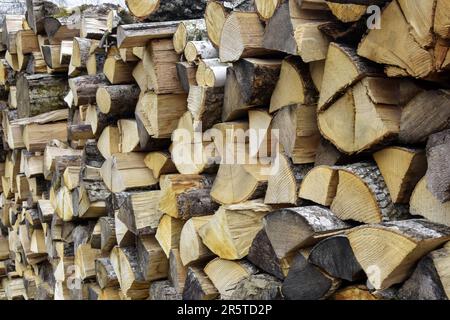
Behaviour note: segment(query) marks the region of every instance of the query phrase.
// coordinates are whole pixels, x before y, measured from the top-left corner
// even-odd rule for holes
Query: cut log
[[[341,96],[346,89],[367,76],[373,76],[380,72],[374,65],[367,60],[358,56],[354,49],[345,45],[335,43],[331,43],[327,54],[322,84],[322,88],[320,90],[320,96],[318,104],[319,111],[323,111],[330,106],[331,103]]]
[[[189,41],[186,46],[184,52],[186,59],[189,63],[193,63],[201,59],[211,59],[218,58],[219,53],[209,40],[202,40],[198,41]]]
[[[344,220],[352,220],[367,223],[378,223],[384,221],[395,220],[399,220],[409,217],[408,209],[401,205],[395,205],[392,200],[384,179],[380,171],[376,165],[371,163],[357,163],[350,165],[339,167],[339,180],[336,195],[331,205],[331,210],[340,218]]]
[[[101,289],[117,287],[119,284],[118,279],[110,260],[107,256],[103,258],[97,258],[95,262],[96,279]]]
[[[127,7],[133,15],[140,19],[149,19],[153,21],[161,21],[193,19],[197,19],[202,17],[206,6],[206,0],[195,1],[191,0],[183,1],[157,0],[126,0]]]
[[[247,259],[256,266],[266,272],[282,280],[287,276],[293,256],[289,255],[285,258],[280,259],[277,257],[268,237],[264,229],[262,229],[256,236],[253,241],[248,254]]]
[[[272,94],[270,102],[270,112],[272,113],[286,106],[295,104],[312,105],[316,105],[318,94],[311,77],[308,66],[304,63],[298,57],[290,56],[282,62],[280,77]]]
[[[410,200],[410,210],[411,214],[416,215],[422,216],[435,223],[440,223],[445,225],[450,226],[450,203],[448,202],[443,203],[432,194],[427,186],[427,182],[426,178],[422,178],[417,184],[412,192]]]
[[[447,107],[449,103],[450,93],[444,90],[431,90],[420,93],[411,100],[403,109],[400,124],[399,140],[403,143],[410,144],[425,142],[429,135],[447,129],[448,125],[448,121],[450,118],[450,114]]]
[[[171,249],[169,257],[169,273],[168,277],[176,291],[181,294],[184,290],[187,274],[187,268],[182,264],[180,256],[179,249]]]
[[[385,181],[392,199],[393,203],[408,203],[412,192],[415,186],[418,182],[425,174],[427,164],[427,160],[423,150],[411,149],[400,147],[389,147],[377,152],[373,155],[376,162]]]
[[[220,41],[220,60],[223,62],[233,62],[242,58],[262,56],[272,53],[263,47],[264,28],[259,18],[257,13],[251,12],[234,12],[227,17],[222,30],[222,35]]]
[[[63,100],[68,90],[67,84],[62,76],[48,75],[24,75],[26,74],[19,76],[17,83],[17,104],[18,116],[22,118],[27,117],[32,117],[50,111],[67,108]]]
[[[307,207],[300,207],[275,211],[264,218],[264,228],[277,257],[281,259],[286,257],[291,253],[298,249],[305,248],[314,244],[325,238],[350,227],[350,226],[339,219],[328,209],[316,206],[311,206]],[[286,234],[290,235],[288,238]]]
[[[418,260],[450,239],[450,228],[424,220],[414,219],[411,220],[392,222],[373,225],[362,226],[352,230],[347,234],[352,248],[357,260],[367,274],[369,282],[377,290],[388,288],[394,284],[399,283],[408,278]]]
[[[247,278],[240,281],[237,285],[230,298],[232,300],[280,300],[282,297],[281,292],[281,286],[282,284],[279,280],[272,276],[267,274],[257,274],[255,275],[251,275]]]
[[[293,165],[292,163],[285,155],[279,154],[273,164],[273,171],[268,180],[268,185],[264,201],[264,203],[273,205],[278,204],[284,204],[297,205],[299,201],[298,197],[300,186],[303,186],[306,177],[309,176],[309,172],[313,167],[309,165]],[[319,184],[316,180],[314,185]]]
[[[355,257],[347,237],[344,235],[338,235],[323,240],[314,246],[309,255],[308,260],[311,263],[315,265],[333,277],[352,282],[363,279],[365,275],[361,267]]]
[[[315,162],[316,153],[320,142],[320,133],[317,127],[317,121],[316,106],[300,105],[293,105],[282,108],[275,116],[272,122],[272,130],[279,141],[281,148],[288,157],[290,157],[294,164],[306,164]]]
[[[302,251],[297,254],[292,262],[291,267],[282,287],[282,292],[284,297],[289,300],[320,300],[328,298],[331,295],[337,290],[340,284],[339,280],[327,274],[309,262],[308,261],[308,254]]]
[[[197,267],[189,267],[187,270],[186,282],[184,287],[183,296],[183,300],[213,300],[218,297],[219,293],[202,269]]]
[[[173,217],[185,220],[195,216],[211,215],[217,210],[218,204],[214,203],[209,194],[210,192],[214,177],[209,175],[191,175],[173,174],[160,177],[161,195],[159,207],[160,211]]]
[[[96,93],[99,87],[110,85],[103,74],[98,74],[93,76],[82,76],[74,78],[69,79],[69,86],[72,92],[74,105],[77,106],[90,104],[94,104],[96,101]]]
[[[299,193],[300,198],[312,201],[315,203],[325,206],[330,206],[335,198],[338,184],[339,181],[338,170],[331,167],[325,166],[317,166],[307,173],[302,182]]]
[[[256,268],[252,265],[244,260],[240,261],[232,261],[216,258],[208,263],[203,270],[217,289],[220,294],[220,299],[230,299],[239,282],[256,273]]]
[[[111,217],[102,217],[99,219],[101,238],[101,244],[100,248],[102,252],[102,253],[106,254],[110,252],[115,245],[117,244],[116,240],[115,223],[115,219]]]
[[[259,15],[262,20],[267,21],[275,14],[276,10],[283,1],[281,0],[255,0],[255,8]]]
[[[59,13],[60,11],[59,7],[55,4],[49,1],[37,0],[27,0],[26,3],[27,14],[26,16],[29,27],[33,30],[35,34],[40,34],[44,32],[44,17],[49,16]]]
[[[143,236],[139,236],[137,240],[137,248],[139,265],[140,265],[145,279],[148,281],[153,281],[157,280],[164,279],[168,276],[169,268],[169,261],[161,247],[153,235],[147,235]]]
[[[178,54],[182,54],[184,51],[188,42],[193,41],[197,41],[206,40],[207,38],[206,24],[204,19],[196,19],[190,20],[180,22],[174,35],[173,40],[175,50]]]
[[[445,247],[443,248],[432,252],[420,260],[415,270],[411,276],[403,285],[397,293],[397,297],[402,300],[448,300],[450,293],[448,267],[447,267],[450,260],[450,249]]]
[[[214,253],[223,259],[235,260],[244,258],[247,255],[254,238],[263,226],[262,219],[271,211],[271,207],[263,204],[262,201],[251,201],[235,205],[221,206],[210,221],[199,229],[199,234],[202,239],[204,244]],[[226,232],[224,232],[223,226],[226,226]]]
[[[184,225],[181,231],[180,238],[180,256],[182,263],[186,266],[202,262],[213,257],[214,255],[203,243],[201,238],[199,234],[199,229],[211,220],[212,216],[204,216],[200,217],[194,217],[188,220]]]
[[[427,155],[428,169],[426,173],[427,187],[432,194],[440,201],[443,203],[450,200],[450,192],[449,188],[450,172],[444,164],[448,162],[450,155],[450,143],[449,139],[450,135],[450,130],[447,130],[430,136],[427,143]]]
[[[152,152],[146,155],[144,161],[147,167],[152,171],[155,178],[159,179],[161,175],[173,174],[177,172],[176,168],[173,162],[170,157],[169,153],[161,151],[155,151],[157,152]]]
[[[162,248],[168,259],[170,252],[170,250],[179,248],[181,231],[184,224],[184,220],[176,219],[167,215],[163,215],[158,226],[156,234],[156,239]]]
[[[182,295],[177,292],[169,280],[164,280],[162,281],[156,281],[151,283],[149,293],[149,299],[152,300],[180,300],[182,299]]]
[[[190,87],[193,86],[197,85],[196,76],[197,71],[197,67],[193,64],[190,64],[186,62],[177,62],[176,67],[177,71],[177,75],[183,89],[186,93],[189,93]]]
[[[120,192],[130,189],[154,186],[159,182],[153,177],[151,170],[146,167],[144,162],[145,154],[135,153],[127,153],[125,154],[115,154],[110,158],[106,160],[101,169],[101,175],[107,187],[113,192]]]
[[[194,121],[199,121],[202,125],[202,130],[205,131],[211,128],[215,124],[221,122],[222,110],[224,95],[223,88],[210,88],[199,86],[191,86],[189,92],[187,107],[191,114]]]
[[[118,116],[127,117],[132,115],[138,101],[140,90],[136,85],[118,85],[116,86],[107,86],[98,88],[96,95],[96,102],[99,108],[102,113],[109,114],[113,116]]]
[[[343,301],[350,300],[379,300],[379,298],[372,294],[366,286],[362,285],[357,285],[353,286],[353,285],[338,290],[328,299],[333,300],[338,300],[340,301],[345,300]]]
[[[63,142],[67,141],[67,122],[58,122],[51,124],[52,123],[44,124],[30,124],[24,127],[23,135],[24,143],[28,151],[35,152],[44,151],[47,144],[50,139],[56,139]]]
[[[178,22],[174,21],[163,22],[143,23],[123,25],[119,26],[117,30],[117,44],[119,48],[143,47],[147,44],[149,40],[156,39],[171,38],[176,31],[178,26]]]
[[[127,153],[135,151],[140,151],[140,142],[138,130],[136,120],[132,119],[122,119],[117,122],[120,137],[119,148],[119,152],[123,153]]]
[[[109,56],[105,61],[103,71],[106,77],[112,85],[127,84],[132,83],[134,79],[133,80],[132,72],[134,68],[134,63],[127,63],[123,62],[119,56]]]

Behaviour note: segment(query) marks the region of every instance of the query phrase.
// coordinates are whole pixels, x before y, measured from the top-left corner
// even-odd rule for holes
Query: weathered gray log
[[[75,106],[85,105],[90,104],[96,104],[96,93],[99,87],[109,85],[109,83],[104,75],[105,74],[96,74],[98,75],[90,76],[87,75],[69,79],[69,86],[72,91]]]
[[[107,253],[111,251],[111,250],[117,243],[117,241],[115,231],[115,222],[114,218],[108,217],[101,217],[99,220],[101,231],[101,249],[103,253]]]
[[[339,235],[322,240],[316,245],[314,247],[311,251],[308,260],[309,262],[315,265],[332,276],[337,278],[353,282],[364,278],[364,272],[361,266],[356,259],[347,237],[344,235]]]
[[[190,64],[187,62],[178,62],[176,65],[178,78],[185,92],[189,93],[190,87],[194,85],[197,85],[196,78],[196,74],[197,68],[194,64]]]
[[[210,195],[211,188],[206,188],[202,189],[189,190],[184,192],[177,196],[177,203],[178,213],[181,219],[186,220],[192,217],[208,215],[215,212],[219,208],[219,204],[213,201]]]
[[[119,285],[118,279],[116,274],[111,263],[110,258],[106,257],[102,257],[104,258],[99,258],[95,260],[96,279],[101,289],[104,289],[110,287],[115,287]]]
[[[149,290],[149,299],[152,300],[180,300],[182,299],[182,295],[178,293],[168,280],[164,280],[162,281],[156,281],[151,283]]]
[[[32,117],[44,113],[60,109],[63,109],[67,107],[64,100],[68,90],[67,82],[63,76],[59,75],[51,75],[45,74],[29,75],[23,74],[19,76],[16,87],[17,89],[17,106],[19,118]]]
[[[137,85],[116,85],[114,86],[106,86],[98,89],[97,94],[97,103],[101,111],[108,114],[112,116],[120,116],[121,118],[125,118],[132,117],[134,113],[135,108],[139,98],[140,90]]]
[[[57,5],[49,1],[43,0],[26,0],[27,14],[26,16],[28,24],[35,34],[41,34],[45,31],[44,26],[44,21],[45,17],[54,15],[61,11]]]
[[[450,168],[448,165],[450,162],[450,130],[447,130],[431,135],[428,139],[426,151],[427,151],[427,155],[428,169],[426,175],[428,189],[437,199],[443,203],[450,200]]]
[[[169,266],[169,262],[163,250],[156,239],[154,235],[142,235],[137,237],[136,242],[138,261],[143,273],[144,278],[148,281],[152,281],[159,280],[167,278],[168,274]]]
[[[236,286],[230,298],[232,300],[278,300],[282,298],[280,293],[282,282],[276,278],[270,275],[266,274],[255,274],[248,277],[240,281]]]

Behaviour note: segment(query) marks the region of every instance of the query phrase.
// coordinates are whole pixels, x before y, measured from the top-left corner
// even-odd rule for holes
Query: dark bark
[[[446,130],[439,133],[434,134],[429,137],[426,150],[427,150],[427,155],[428,169],[426,175],[428,189],[437,199],[443,203],[450,200],[450,169],[448,165],[450,161],[450,130]]]

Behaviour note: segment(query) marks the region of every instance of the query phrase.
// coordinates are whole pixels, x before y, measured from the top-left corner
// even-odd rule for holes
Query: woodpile
[[[127,9],[116,4],[87,5],[63,9],[49,1],[27,0],[26,12],[1,16],[0,36],[0,300],[97,300],[330,299],[335,300],[450,299],[450,88],[450,31],[449,0],[248,0],[232,1],[126,0]],[[374,5],[381,11],[371,14]]]

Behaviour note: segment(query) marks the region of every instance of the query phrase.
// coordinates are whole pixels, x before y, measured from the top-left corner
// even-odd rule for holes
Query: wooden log
[[[54,16],[46,16],[44,19],[44,26],[45,32],[49,39],[50,40],[56,43],[65,40],[69,40],[75,37],[80,37],[81,17],[82,19],[81,12],[76,12],[72,13],[68,12],[62,12],[61,16],[57,14]]]
[[[373,156],[377,164],[389,190],[393,203],[408,203],[413,189],[418,182],[425,174],[427,163],[426,155],[423,150],[403,148],[401,147],[388,147],[374,154]]]
[[[447,160],[449,154],[448,151],[449,147],[448,138],[450,131],[446,130],[432,135],[428,138],[427,147],[427,159],[428,167],[426,175],[427,181],[427,188],[437,199],[443,203],[450,200],[450,194],[448,188],[449,172],[443,165]]]
[[[317,127],[317,122],[316,107],[312,105],[293,105],[282,108],[273,119],[271,126],[274,131],[286,155],[290,157],[294,164],[304,164],[313,163],[315,160],[316,154],[320,141],[320,133]]]
[[[169,272],[168,277],[176,291],[182,294],[184,290],[187,274],[187,267],[185,267],[181,261],[179,249],[171,249],[169,256]]]
[[[344,288],[338,290],[328,299],[333,300],[379,300],[379,298],[372,294],[366,286],[362,285],[356,285],[354,286],[348,286]]]
[[[282,293],[285,298],[289,300],[314,300],[325,299],[334,293],[340,285],[340,281],[327,274],[312,264],[308,262],[308,254],[302,250],[295,257],[293,261],[289,272],[282,286]]]
[[[270,102],[270,112],[272,113],[286,106],[295,104],[312,105],[316,104],[318,95],[310,74],[309,69],[305,63],[300,60],[302,59],[292,56],[291,56],[282,61],[280,76],[272,95]]]
[[[63,78],[64,77],[53,75],[23,75],[19,76],[17,83],[17,108],[19,117],[32,117],[46,112],[66,108],[63,100],[68,88],[66,83]]]
[[[409,276],[418,260],[447,241],[450,236],[450,231],[448,227],[430,222],[425,220],[415,219],[411,220],[383,223],[376,225],[370,225],[358,227],[348,233],[349,241],[357,260],[367,274],[370,284],[378,290],[388,288],[394,284],[402,282]],[[378,249],[383,247],[383,251]],[[398,246],[402,243],[401,247]]]
[[[209,40],[202,40],[198,41],[189,41],[186,46],[184,52],[186,59],[189,63],[193,63],[201,59],[211,59],[218,58],[219,53]]]
[[[184,225],[181,231],[180,238],[180,256],[182,263],[186,266],[196,264],[199,262],[202,262],[208,259],[213,257],[214,254],[204,245],[201,238],[199,234],[199,229],[211,220],[212,216],[203,216],[201,217],[194,217],[188,220]]]
[[[140,19],[148,19],[152,21],[165,21],[176,20],[197,19],[202,17],[203,15],[206,4],[206,0],[194,1],[190,0],[186,1],[151,0],[140,1],[138,0],[126,0],[127,7],[133,15]]]
[[[117,122],[118,120],[118,116],[111,115],[102,113],[96,105],[92,104],[87,106],[85,113],[85,118],[84,122],[89,125],[90,125],[92,133],[96,136],[100,137],[104,130],[109,126],[116,127]],[[119,147],[118,140],[117,143],[112,149],[115,149]]]
[[[318,204],[325,206],[330,206],[335,198],[337,189],[339,176],[338,175],[338,171],[331,167],[325,166],[317,166],[307,173],[302,182],[299,192],[299,197],[303,199],[312,201]]]
[[[49,1],[37,0],[27,0],[26,3],[27,14],[26,16],[29,27],[33,30],[35,34],[40,34],[44,32],[44,21],[45,17],[56,14],[60,11],[59,7],[55,4]]]
[[[276,10],[282,2],[281,0],[255,0],[255,7],[256,11],[259,15],[262,20],[267,21],[275,14]]]
[[[363,3],[362,4],[352,3],[339,3],[339,1],[327,1],[327,4],[334,16],[338,18],[341,21],[347,23],[351,22],[355,22],[361,19],[366,13],[368,6]]]
[[[170,153],[162,151],[149,152],[146,156],[144,160],[147,167],[152,171],[155,178],[159,179],[161,175],[164,175],[176,173],[176,168],[172,160],[171,161]]]
[[[309,165],[293,165],[292,163],[285,155],[279,154],[274,162],[274,172],[269,176],[267,189],[264,201],[264,203],[272,205],[281,204],[286,204],[297,205],[299,201],[299,194],[300,186],[302,186],[306,183],[305,180],[309,175],[309,171],[314,169]],[[314,185],[319,184],[316,180]]]
[[[183,300],[213,300],[218,297],[219,293],[212,283],[201,268],[195,267],[189,267],[187,270],[187,275],[183,293]]]
[[[257,13],[249,12],[233,12],[226,20],[223,26],[221,39],[220,40],[220,60],[223,62],[233,62],[242,58],[262,56],[272,53],[271,51],[264,48],[263,45],[264,29],[259,18]]]
[[[450,253],[448,246],[441,249],[433,251],[419,261],[417,266],[411,276],[403,285],[397,293],[397,297],[402,300],[447,300],[449,297],[448,273],[444,270],[449,261]]]
[[[176,219],[167,215],[163,215],[158,226],[156,234],[156,239],[162,248],[167,257],[169,257],[170,251],[171,249],[175,249],[179,248],[179,244],[181,231],[184,224],[184,220]]]
[[[263,204],[262,201],[253,201],[235,205],[221,206],[208,223],[199,228],[199,234],[202,239],[204,244],[213,252],[223,259],[235,260],[245,258],[256,235],[263,228],[262,219],[271,211],[271,207]],[[222,228],[225,224],[228,231],[224,233]]]
[[[264,229],[261,229],[256,236],[253,241],[248,254],[247,259],[256,266],[262,270],[282,280],[287,276],[293,256],[294,255],[289,255],[286,257],[281,259],[277,257],[270,241]]]
[[[211,215],[219,207],[213,201],[209,195],[214,177],[209,175],[190,175],[174,174],[160,177],[161,196],[160,194],[159,210],[164,213],[178,219],[188,220],[190,218],[196,216]]]
[[[117,276],[111,263],[111,260],[107,257],[103,257],[101,258],[97,258],[95,262],[95,266],[96,278],[97,282],[101,289],[115,287],[119,285]]]
[[[69,86],[71,91],[73,95],[73,101],[75,106],[85,105],[92,104],[96,102],[96,93],[99,87],[105,86],[109,84],[103,74],[98,74],[93,76],[82,76],[74,78],[69,79]]]
[[[243,280],[256,273],[256,268],[252,265],[244,260],[238,261],[231,261],[218,258],[215,258],[205,266],[204,271],[208,277],[217,289],[220,294],[220,299],[230,299],[238,283]]]
[[[281,293],[280,293],[282,282],[269,274],[262,274],[250,275],[249,277],[242,280],[238,283],[230,298],[232,300],[247,300],[245,299],[254,300],[278,300],[282,299]]]
[[[196,76],[197,69],[195,65],[194,64],[190,64],[186,62],[178,62],[176,63],[177,75],[183,89],[188,94],[191,86],[195,86],[197,85]]]
[[[123,84],[128,84],[133,82],[132,72],[135,65],[134,63],[129,63],[123,62],[119,56],[110,56],[106,58],[104,65],[103,72],[110,83],[114,85]]]
[[[206,23],[204,19],[195,19],[193,20],[189,20],[180,22],[174,35],[173,39],[174,49],[178,54],[182,54],[184,51],[188,42],[193,41],[199,41],[207,39]]]
[[[154,90],[155,93],[160,94],[180,94],[184,92],[180,82],[177,77],[176,63],[180,62],[180,56],[174,51],[173,42],[169,39],[153,40],[148,44],[144,53],[143,61],[145,73],[147,74],[148,80],[148,89]]]
[[[364,278],[364,273],[361,267],[355,257],[347,237],[344,235],[338,235],[323,240],[314,246],[309,254],[308,261],[321,269],[331,276],[352,282],[359,280]]]
[[[180,300],[182,299],[182,295],[177,292],[169,280],[163,280],[161,281],[156,281],[151,283],[149,293],[149,299],[152,300]]]
[[[197,86],[191,86],[189,91],[188,102],[188,109],[191,113],[194,121],[200,121],[202,124],[202,130],[206,131],[206,130],[211,128],[215,124],[220,122],[222,113],[222,108],[224,96],[222,88],[209,88]]]
[[[450,213],[450,203],[448,202],[443,203],[432,194],[427,186],[427,180],[424,176],[417,184],[412,192],[409,205],[411,214],[415,215],[422,216],[431,221],[436,223],[440,223],[445,225],[450,226],[449,211]]]
[[[100,248],[102,252],[102,253],[106,254],[110,252],[112,249],[117,243],[116,241],[115,222],[114,218],[108,217],[102,217],[99,219],[101,239],[101,244]]]
[[[117,213],[114,214],[115,218],[115,223],[116,237],[117,245],[120,247],[130,247],[135,248],[136,244],[136,237],[118,217]]]
[[[228,121],[236,119],[243,116],[251,107],[266,106],[270,103],[270,98],[275,89],[275,85],[280,73],[280,60],[256,59],[244,59],[232,65],[234,71],[228,70],[227,79],[225,85],[225,94],[223,111],[222,116],[222,121]]]
[[[96,102],[99,108],[102,113],[109,114],[113,116],[118,116],[127,117],[133,114],[134,110],[138,101],[140,90],[136,85],[119,85],[115,86],[107,86],[98,88],[96,95]]]
[[[24,129],[23,134],[24,143],[28,151],[35,152],[44,151],[47,144],[50,139],[55,139],[59,140],[63,142],[67,141],[67,124],[64,122],[57,122],[52,124],[32,124],[26,125]]]
[[[150,235],[144,236],[139,236],[137,240],[137,244],[138,260],[142,270],[145,279],[149,281],[154,281],[166,278],[168,274],[169,266],[169,262],[165,254],[162,249],[159,245],[154,236]]]
[[[380,171],[377,166],[371,163],[356,163],[356,164],[345,166],[339,168],[339,180],[336,195],[331,205],[331,210],[340,218],[344,220],[352,220],[367,223],[377,223],[384,221],[403,219],[409,215],[408,211],[403,205],[395,205],[392,200],[384,179]],[[357,209],[364,207],[364,211]],[[349,197],[349,194],[355,195]]]
[[[167,22],[161,22],[143,23],[123,25],[119,26],[117,30],[117,44],[119,48],[141,47],[146,45],[149,40],[156,39],[171,38],[176,31],[179,22],[173,21],[169,21]]]
[[[282,258],[286,257],[295,250],[308,247],[333,234],[350,227],[349,225],[339,219],[328,209],[316,206],[311,206],[307,207],[300,207],[275,211],[264,218],[264,228],[277,257]],[[312,217],[320,216],[319,221]],[[297,236],[292,236],[286,237],[286,234]]]
[[[132,119],[122,119],[117,122],[119,133],[119,152],[126,153],[136,151],[140,151],[140,143],[138,129],[137,125],[136,120]]]
[[[447,120],[450,116],[446,107],[449,100],[449,93],[443,90],[432,90],[430,91],[425,91],[418,94],[406,104],[402,112],[402,116],[400,122],[399,140],[403,143],[412,144],[424,142],[431,134],[436,133],[445,129],[448,127]],[[425,103],[427,107],[424,109]]]

